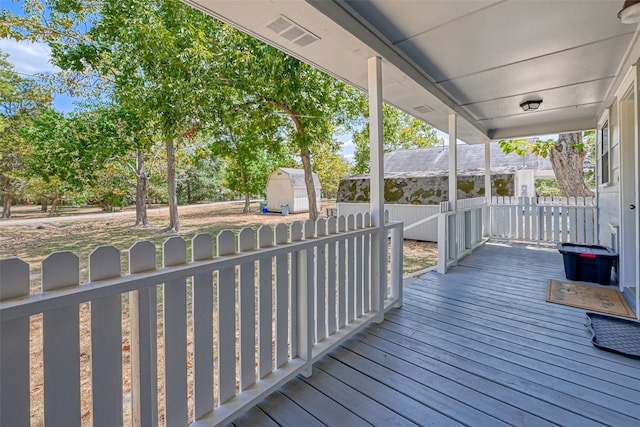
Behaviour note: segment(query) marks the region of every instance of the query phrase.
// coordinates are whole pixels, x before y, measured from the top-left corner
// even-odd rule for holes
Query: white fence
[[[496,237],[523,240],[547,242],[568,242],[584,244],[594,244],[597,240],[597,224],[596,220],[597,206],[594,198],[535,197],[531,198],[499,197],[493,197],[491,205],[491,236]]]
[[[388,215],[390,221],[400,221],[404,223],[404,237],[408,239],[437,242],[438,232],[437,221],[424,221],[424,219],[439,213],[439,205],[414,205],[392,204],[385,204],[384,208]],[[345,215],[369,212],[370,207],[369,203],[347,203],[341,202],[337,204],[339,215]]]
[[[438,217],[438,272],[445,273],[449,267],[468,254],[477,247],[485,242],[484,235],[484,222],[486,207],[486,198],[474,198],[457,201],[457,210],[452,210],[449,202],[443,202],[439,204],[440,213]]]
[[[109,426],[125,424],[155,426],[164,419],[165,426],[225,424],[299,373],[310,375],[312,363],[371,322],[381,320],[384,310],[402,303],[402,224],[385,224],[382,237],[378,228],[371,227],[369,214],[282,225],[241,230],[238,235],[226,230],[217,235],[215,257],[210,234],[198,234],[191,242],[191,262],[187,262],[187,242],[178,237],[169,238],[162,247],[162,268],[156,268],[156,247],[150,242],[138,242],[130,248],[128,274],[121,275],[121,252],[113,246],[95,248],[89,259],[89,283],[79,285],[79,258],[71,252],[55,252],[42,262],[42,293],[30,294],[29,265],[17,258],[0,259],[0,426],[25,426],[34,421],[56,426]],[[43,419],[32,421],[30,347],[31,316],[42,317]],[[90,325],[83,326],[79,315],[80,307],[89,305]],[[81,359],[90,366],[90,380],[81,379]],[[389,263],[378,263],[379,256],[386,257],[388,243],[392,255]],[[83,339],[89,340],[89,357],[82,351]],[[130,347],[130,363],[125,363],[125,341]],[[130,405],[132,416],[124,420],[123,407]],[[92,403],[88,411],[80,410],[87,398]],[[81,339],[81,327],[91,331]],[[387,286],[387,269],[391,269],[391,280]],[[124,376],[131,378],[130,392],[126,383]],[[88,421],[81,413],[90,413]]]

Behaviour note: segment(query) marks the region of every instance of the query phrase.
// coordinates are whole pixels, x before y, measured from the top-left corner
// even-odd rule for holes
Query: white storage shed
[[[309,212],[309,205],[303,169],[283,168],[279,168],[269,175],[266,188],[267,202],[267,209],[271,212],[282,212],[282,204],[288,204],[290,213]],[[316,204],[320,210],[320,203],[321,185],[318,177],[314,172],[313,179],[316,195]]]

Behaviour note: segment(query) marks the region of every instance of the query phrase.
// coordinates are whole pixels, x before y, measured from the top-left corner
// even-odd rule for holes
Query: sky
[[[50,48],[44,43],[18,42],[8,39],[0,39],[0,50],[9,55],[8,61],[14,65],[14,70],[23,77],[31,77],[37,74],[51,74],[57,72],[59,69],[51,64],[50,59]],[[67,95],[61,94],[57,94],[54,99],[54,107],[58,110],[64,112],[69,112],[74,109],[73,98]]]
[[[53,66],[50,60],[51,50],[45,43],[33,43],[26,41],[19,42],[9,39],[0,39],[0,50],[9,56],[8,61],[14,65],[15,71],[24,77],[30,77],[36,74],[51,74],[60,70],[57,67]],[[74,99],[67,95],[61,94],[57,94],[54,99],[54,108],[63,112],[71,112],[74,108]],[[11,0],[0,0],[2,9],[8,10],[16,14],[22,14],[22,9],[23,1]]]

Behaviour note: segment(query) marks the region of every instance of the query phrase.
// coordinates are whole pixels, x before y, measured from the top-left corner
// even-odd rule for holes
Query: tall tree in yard
[[[67,115],[50,110],[39,115],[30,127],[23,130],[24,139],[30,140],[26,172],[30,176],[39,177],[54,189],[54,199],[50,213],[54,214],[63,195],[82,191],[96,184],[100,172],[109,158],[118,154],[123,147],[120,141],[122,121],[117,112],[103,108],[81,111]]]
[[[353,116],[359,114],[362,105],[354,89],[281,51],[226,26],[223,38],[225,65],[222,69],[222,76],[226,84],[245,94],[242,104],[267,104],[277,109],[289,119],[289,127],[285,130],[292,148],[300,158],[305,174],[305,180],[309,205],[309,217],[314,220],[319,215],[312,175],[312,156],[314,147],[321,145],[335,145],[332,134],[337,124],[345,123]]]
[[[244,196],[243,214],[250,212],[250,196],[263,193],[269,173],[278,167],[293,165],[292,157],[287,154],[282,130],[288,119],[279,114],[277,108],[268,103],[243,102],[245,93],[236,91],[231,88],[226,88],[227,103],[219,107],[217,120],[207,123],[208,131],[213,136],[208,149],[214,155],[225,158],[227,165],[225,173],[225,184],[231,190]]]
[[[16,188],[21,184],[26,184],[24,180],[25,163],[29,149],[28,144],[22,133],[23,129],[30,126],[34,120],[49,106],[51,98],[47,89],[32,80],[23,78],[15,72],[12,65],[6,60],[7,56],[0,51],[0,193],[2,197],[2,211],[0,218],[11,218],[11,199]]]
[[[539,140],[533,141],[525,139],[505,140],[500,141],[500,146],[505,153],[515,152],[520,155],[530,152],[541,157],[549,157],[560,192],[561,196],[568,197],[590,197],[594,195],[593,191],[588,185],[584,169],[584,162],[588,152],[588,145],[593,143],[592,131],[584,133],[580,132],[560,133],[557,140]]]
[[[179,219],[177,206],[175,152],[185,138],[191,138],[198,130],[202,121],[216,109],[218,82],[215,67],[217,52],[215,32],[222,25],[212,18],[177,0],[132,0],[85,2],[69,0],[52,2],[45,7],[31,8],[32,14],[24,19],[9,15],[7,20],[14,25],[8,34],[15,38],[24,37],[26,32],[32,39],[43,39],[52,46],[54,62],[64,70],[81,75],[96,74],[110,85],[110,97],[125,109],[137,112],[137,120],[154,131],[154,135],[162,141],[166,149],[167,167],[167,181],[170,216],[168,230],[179,231]],[[89,28],[85,33],[76,29],[84,25]],[[51,11],[46,17],[40,13],[45,10]],[[145,159],[138,154],[138,164]],[[148,146],[138,148],[144,151]]]

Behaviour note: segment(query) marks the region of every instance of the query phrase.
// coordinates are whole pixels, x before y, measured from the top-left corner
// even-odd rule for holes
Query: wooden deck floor
[[[596,349],[590,342],[590,335],[584,327],[584,310],[545,303],[546,280],[550,278],[564,278],[560,255],[556,251],[487,244],[466,258],[446,276],[429,273],[405,288],[404,306],[388,313],[383,323],[371,327],[316,364],[311,378],[299,377],[274,393],[232,424],[239,426],[314,426],[404,425],[541,426],[548,425],[585,426],[595,425],[640,426],[640,361]]]

